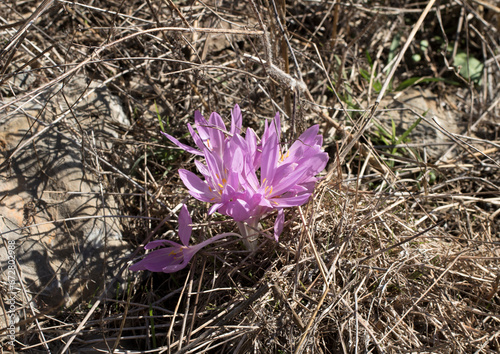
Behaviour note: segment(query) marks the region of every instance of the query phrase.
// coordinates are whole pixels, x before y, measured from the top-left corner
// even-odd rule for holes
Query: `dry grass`
[[[20,328],[18,351],[93,350],[143,352],[327,353],[388,352],[491,353],[500,351],[500,193],[499,108],[500,94],[500,10],[498,1],[441,1],[424,11],[425,4],[399,1],[389,3],[300,1],[249,1],[103,1],[81,2],[28,0],[0,4],[0,32],[3,49],[0,53],[2,96],[16,99],[2,102],[0,115],[59,82],[70,82],[76,73],[103,83],[120,98],[133,125],[124,128],[112,151],[99,151],[100,158],[108,164],[108,182],[119,195],[124,214],[142,217],[123,221],[126,236],[139,256],[147,239],[162,237],[176,226],[175,212],[184,200],[193,209],[197,240],[222,231],[235,231],[235,224],[223,217],[207,218],[205,205],[187,197],[176,169],[194,167],[192,158],[172,148],[159,134],[158,114],[171,135],[183,136],[195,110],[219,112],[226,120],[235,102],[243,109],[244,124],[257,130],[279,109],[285,117],[287,138],[291,140],[312,124],[320,122],[331,161],[311,203],[288,212],[285,230],[279,244],[266,240],[253,255],[231,240],[210,248],[192,261],[190,269],[174,274],[128,273],[125,266],[115,272],[129,277],[129,289],[110,299],[102,293],[71,307],[37,315],[38,322],[27,320]],[[458,133],[440,127],[426,111],[412,110],[409,115],[428,130],[441,130],[451,154],[432,156],[430,144],[399,141],[396,149],[381,140],[376,121],[391,129],[387,116],[400,96],[410,90],[427,90],[435,94],[435,105],[458,119]],[[463,52],[485,65],[480,77],[469,77],[452,64]],[[443,78],[443,82],[426,80],[401,91],[393,90],[408,78]],[[28,86],[16,87],[20,73],[31,73],[37,79]],[[69,120],[59,127],[62,134],[74,134]],[[132,172],[123,162],[136,163]],[[264,227],[272,227],[271,219],[263,221]],[[399,36],[399,47],[391,49]]]

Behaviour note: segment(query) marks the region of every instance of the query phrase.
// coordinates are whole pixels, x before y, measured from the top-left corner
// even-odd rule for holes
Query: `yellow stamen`
[[[281,159],[280,159],[282,163],[284,160],[284,159],[288,158],[288,157],[290,153],[290,151],[286,151],[288,152],[285,154],[281,153]]]
[[[211,149],[210,142],[208,138],[207,141],[207,147]]]
[[[219,183],[218,185],[220,188],[224,188],[224,186],[223,185]]]

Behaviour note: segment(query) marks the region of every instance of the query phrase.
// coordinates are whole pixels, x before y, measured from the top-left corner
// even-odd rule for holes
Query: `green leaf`
[[[382,88],[382,85],[380,81],[378,80],[373,80],[372,82],[372,86],[375,91],[379,93]],[[360,74],[363,78],[369,82],[370,82],[371,76],[371,75],[368,71],[364,69],[360,69]]]
[[[396,143],[396,125],[394,120],[392,118],[391,120],[392,132],[391,141],[393,144]]]
[[[436,182],[437,178],[436,172],[433,170],[432,169],[429,173],[429,178],[428,180],[429,184],[434,184]]]
[[[399,33],[397,34],[396,34],[391,43],[388,56],[388,63],[389,63],[394,59],[396,55],[396,51],[399,46],[401,38],[401,34]]]
[[[341,59],[338,55],[334,55],[334,59],[335,59],[338,65],[341,65],[342,61]]]
[[[373,61],[370,55],[368,50],[366,50],[365,53],[369,66],[372,67],[373,63]]]
[[[397,145],[405,141],[405,140],[413,130],[414,129],[416,128],[421,121],[422,119],[420,116],[402,135],[398,138],[395,145]],[[426,111],[423,115],[425,116],[425,113],[427,113]]]
[[[472,56],[467,57],[467,54],[464,52],[460,52],[456,54],[453,65],[458,69],[461,76],[468,80],[470,80],[479,85],[481,82],[482,73],[484,66],[484,64],[474,57]]]
[[[449,80],[442,78],[434,78],[416,77],[412,77],[400,83],[396,89],[396,91],[401,91],[415,84],[434,82],[444,82],[448,84],[455,85],[459,85],[459,83],[455,81]]]
[[[384,136],[390,139],[392,138],[390,133],[382,126],[375,122],[373,122],[373,123],[378,130],[381,135],[380,136],[382,139]],[[391,145],[387,143],[386,145]]]
[[[162,120],[161,116],[159,112],[159,110],[157,106],[156,101],[154,101],[155,111],[156,109],[157,117],[159,122],[160,128],[162,132],[166,132],[165,131]]]
[[[360,75],[365,79],[369,81],[370,79],[370,74],[367,70],[363,69],[360,69]]]

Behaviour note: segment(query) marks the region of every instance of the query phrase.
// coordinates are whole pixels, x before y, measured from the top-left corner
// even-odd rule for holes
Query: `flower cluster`
[[[232,118],[229,132],[219,114],[213,112],[208,121],[196,110],[194,128],[191,124],[187,126],[196,147],[184,144],[172,136],[162,133],[173,143],[185,151],[204,158],[204,162],[196,160],[195,164],[203,179],[188,170],[180,169],[179,176],[194,198],[212,204],[209,210],[209,214],[216,212],[232,217],[237,223],[246,245],[251,249],[255,249],[255,241],[257,237],[260,219],[274,211],[278,211],[274,229],[274,236],[277,241],[284,224],[284,208],[301,205],[307,202],[311,195],[318,179],[316,175],[324,169],[328,160],[328,155],[322,151],[322,136],[318,134],[320,126],[316,125],[306,130],[288,149],[280,145],[281,131],[281,122],[279,112],[270,123],[265,122],[264,132],[261,138],[249,127],[242,136],[242,116],[240,108],[237,104],[231,112]],[[144,260],[134,265],[131,270],[145,269],[168,272],[183,268],[196,251],[207,244],[214,241],[219,235],[194,247],[187,247],[187,231],[181,231],[181,215],[179,232],[183,246],[169,241],[155,241],[147,245],[147,250],[168,243],[171,247],[154,251],[148,255],[150,261]]]
[[[212,203],[209,213],[218,212],[231,217],[236,221],[255,227],[263,216],[274,210],[278,210],[278,217],[275,226],[275,235],[276,241],[284,225],[283,208],[302,205],[308,200],[312,193],[317,180],[315,176],[325,168],[329,156],[321,150],[322,136],[318,134],[319,125],[308,128],[287,150],[280,146],[281,123],[279,112],[269,125],[266,120],[263,136],[259,139],[252,129],[248,127],[244,138],[242,134],[242,116],[240,108],[237,104],[233,110],[230,130],[228,132],[221,117],[216,113],[212,113],[208,121],[198,112],[195,113],[195,129],[188,123],[188,127],[197,149],[181,143],[169,134],[164,135],[175,144],[186,151],[204,157],[206,165],[199,161],[195,161],[198,170],[204,178],[203,180],[193,173],[184,169],[179,170],[180,177],[192,196],[199,200]]]

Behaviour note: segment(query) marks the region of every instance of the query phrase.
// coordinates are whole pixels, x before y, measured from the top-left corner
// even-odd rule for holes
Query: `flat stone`
[[[97,146],[108,149],[112,147],[109,137],[117,137],[116,126],[128,126],[128,120],[117,98],[111,95],[106,88],[97,88],[98,82],[88,85],[82,78],[64,86],[65,100],[62,96],[61,87],[52,89],[34,101],[24,104],[23,109],[14,113],[14,107],[0,118],[0,233],[5,241],[13,241],[20,275],[17,287],[22,283],[27,290],[33,304],[39,308],[69,306],[80,301],[90,300],[91,296],[102,290],[126,259],[129,253],[128,243],[122,240],[120,219],[111,217],[121,214],[114,198],[105,192],[111,188],[104,173],[100,175],[98,167],[89,165],[93,157],[88,153],[82,154],[82,149],[75,141],[74,131],[78,131],[84,136],[93,138]],[[11,158],[18,146],[46,127],[42,122],[48,123],[76,102],[72,111],[79,123],[70,115],[66,124],[58,124],[44,132]],[[7,262],[7,247],[1,247],[0,252],[1,278],[5,281]],[[18,292],[17,303],[26,306],[26,299]],[[97,89],[82,100],[77,100],[92,88]]]

